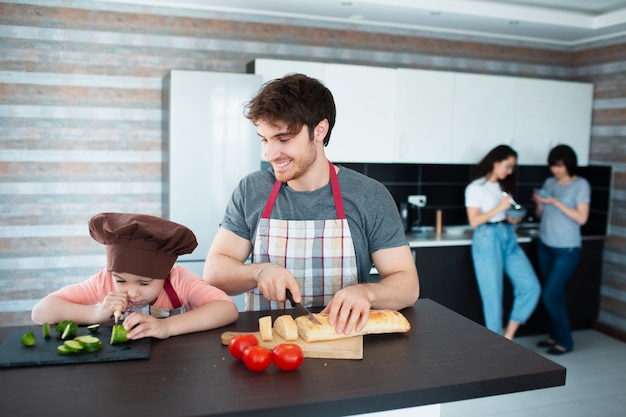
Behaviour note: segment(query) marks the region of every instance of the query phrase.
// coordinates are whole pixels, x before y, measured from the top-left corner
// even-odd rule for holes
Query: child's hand
[[[109,320],[115,313],[117,311],[121,313],[125,312],[129,307],[128,297],[126,293],[120,293],[112,292],[107,295],[103,301],[97,308],[97,322],[104,322]]]
[[[160,339],[165,339],[169,337],[169,332],[167,320],[163,319],[159,319],[149,315],[133,312],[124,321],[124,328],[130,331],[126,335],[129,340],[144,338],[145,337],[152,337]]]

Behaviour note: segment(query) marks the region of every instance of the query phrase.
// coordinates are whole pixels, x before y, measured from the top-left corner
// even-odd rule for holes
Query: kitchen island
[[[309,359],[295,372],[282,372],[272,366],[264,372],[253,373],[229,356],[227,347],[221,345],[220,336],[223,331],[254,331],[258,329],[258,318],[269,313],[263,312],[245,312],[235,324],[214,330],[152,341],[150,359],[88,364],[38,366],[0,369],[3,414],[12,416],[33,415],[54,415],[125,416],[129,415],[164,416],[326,416],[343,416],[427,405],[565,385],[566,368],[489,331],[468,319],[428,299],[419,299],[414,307],[401,310],[413,326],[408,334],[365,335],[363,360]],[[0,328],[0,343],[15,328]],[[275,317],[286,312],[281,310],[270,313]]]

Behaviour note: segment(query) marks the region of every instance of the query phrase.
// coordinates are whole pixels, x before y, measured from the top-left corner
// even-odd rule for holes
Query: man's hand
[[[275,301],[286,302],[286,288],[290,289],[295,303],[301,302],[301,295],[299,286],[290,271],[279,265],[275,264],[261,264],[259,269],[260,273],[257,274],[257,286],[259,290],[265,298],[271,301]]]
[[[322,312],[329,314],[329,323],[335,326],[336,332],[341,333],[349,334],[354,330],[359,331],[364,327],[368,320],[371,307],[370,293],[366,284],[359,284],[346,287],[338,291]]]

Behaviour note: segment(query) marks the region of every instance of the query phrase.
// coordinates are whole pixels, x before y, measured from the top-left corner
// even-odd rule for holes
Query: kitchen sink
[[[406,233],[407,237],[414,239],[425,240],[433,239],[434,240],[443,240],[472,239],[474,228],[468,225],[452,225],[450,226],[444,226],[441,235],[437,235],[433,226],[427,226],[415,227]],[[518,225],[513,225],[516,235],[520,237],[536,237],[539,233],[539,227],[538,223],[532,222],[525,222]]]
[[[416,228],[413,228],[406,234],[414,238],[424,239],[429,238],[433,238],[435,237],[435,233],[434,228],[430,227],[420,227]]]
[[[462,225],[458,226],[454,226],[444,227],[443,230],[443,234],[450,236],[468,237],[473,235],[473,228],[468,225]]]
[[[461,225],[459,226],[454,226],[444,227],[441,236],[449,238],[468,238],[472,236],[473,230],[469,225]],[[434,227],[423,226],[425,227],[414,228],[406,234],[414,238],[423,239],[428,239],[437,237]]]

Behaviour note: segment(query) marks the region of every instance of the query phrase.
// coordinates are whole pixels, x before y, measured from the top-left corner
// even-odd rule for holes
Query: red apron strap
[[[166,292],[170,301],[172,304],[174,309],[179,309],[182,305],[175,291],[172,286],[169,278],[166,278],[164,284],[164,289]]]
[[[345,219],[346,217],[338,178],[333,165],[332,162],[328,161],[331,186],[332,193],[338,219]],[[280,181],[276,181],[273,187],[260,218],[269,219],[282,184]]]
[[[334,165],[329,160],[330,177],[331,187],[337,215],[337,219],[346,219],[343,203],[342,196],[337,175],[334,168]]]
[[[269,219],[275,203],[277,197],[279,193],[282,182],[276,181],[273,187],[269,197],[264,208],[261,218]]]

